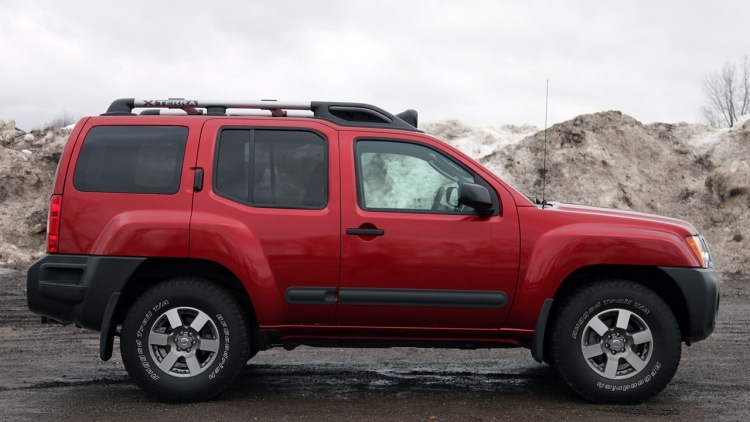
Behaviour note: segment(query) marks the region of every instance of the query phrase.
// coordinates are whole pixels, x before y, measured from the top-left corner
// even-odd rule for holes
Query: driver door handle
[[[384,235],[384,230],[375,228],[346,228],[346,235],[367,236],[380,236]]]

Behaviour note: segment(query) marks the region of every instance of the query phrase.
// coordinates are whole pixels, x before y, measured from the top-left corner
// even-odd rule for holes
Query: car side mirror
[[[492,210],[493,205],[491,196],[489,190],[485,187],[477,184],[467,183],[462,183],[459,187],[459,195],[458,202],[462,204],[480,211],[488,211]]]

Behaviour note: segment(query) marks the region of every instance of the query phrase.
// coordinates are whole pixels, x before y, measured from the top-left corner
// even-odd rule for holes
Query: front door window
[[[364,140],[356,143],[360,206],[367,210],[454,213],[466,213],[474,210],[458,205],[458,188],[461,183],[474,183],[473,175],[433,149],[415,144],[391,141],[370,141]]]

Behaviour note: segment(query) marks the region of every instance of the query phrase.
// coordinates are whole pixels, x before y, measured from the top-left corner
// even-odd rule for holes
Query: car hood
[[[596,222],[631,226],[654,230],[661,230],[673,232],[677,232],[685,236],[698,234],[694,226],[689,222],[682,220],[658,215],[632,211],[589,206],[560,203],[550,203],[544,210],[563,214],[570,219],[574,219],[583,222]]]

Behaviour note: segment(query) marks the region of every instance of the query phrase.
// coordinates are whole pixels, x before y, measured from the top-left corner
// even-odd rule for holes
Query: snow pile
[[[46,229],[47,209],[56,167],[70,130],[60,129],[50,129],[25,133],[16,129],[14,120],[4,121],[0,120],[0,266],[16,267],[24,265],[42,254]]]
[[[446,120],[448,121],[430,122],[421,125],[420,129],[450,143],[455,147],[475,159],[481,159],[507,146],[515,144],[539,131],[535,126],[528,125],[518,126],[511,125],[476,127],[466,125],[457,120]]]
[[[553,126],[547,130],[547,175],[545,194],[547,200],[633,210],[674,217],[690,221],[708,240],[713,249],[719,271],[746,272],[750,271],[750,259],[743,249],[750,235],[750,119],[732,129],[718,130],[695,124],[669,124],[657,123],[646,125],[615,110],[583,116]],[[540,131],[516,144],[498,150],[478,160],[527,195],[541,197],[544,154],[544,132]]]
[[[750,272],[750,258],[745,251],[750,235],[750,118],[746,118],[732,129],[717,130],[698,124],[643,124],[621,112],[610,111],[582,116],[550,127],[547,131],[547,162],[546,199],[550,200],[642,211],[689,220],[709,239],[720,271]],[[14,121],[0,121],[0,267],[22,267],[43,253],[47,208],[56,166],[71,129],[50,129],[25,133],[16,129]],[[504,126],[472,127],[455,120],[425,123],[422,129],[450,143],[476,159],[527,195],[541,197],[545,132],[532,126]]]

